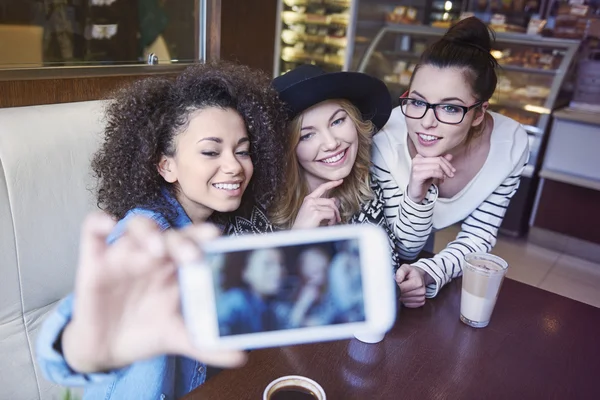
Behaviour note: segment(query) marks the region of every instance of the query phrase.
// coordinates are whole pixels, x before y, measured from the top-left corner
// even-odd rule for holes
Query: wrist
[[[81,345],[81,340],[77,339],[85,336],[85,333],[78,331],[77,327],[73,322],[69,322],[62,333],[61,342],[62,352],[66,362],[73,371],[84,374],[89,373],[94,373],[108,370],[108,363],[103,363],[100,349],[96,348],[91,349]]]
[[[416,196],[412,193],[411,192],[410,187],[411,189],[410,184],[407,189],[407,195],[410,200],[411,201],[416,204],[419,204],[424,200],[425,196],[423,195],[418,195]]]
[[[425,286],[435,283],[435,281],[432,277],[431,275],[430,275],[425,271],[419,267],[413,265],[413,266],[421,275],[423,279]]]

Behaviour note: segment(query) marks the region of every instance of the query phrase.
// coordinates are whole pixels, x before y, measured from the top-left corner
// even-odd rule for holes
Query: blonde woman
[[[370,223],[380,226],[387,231],[393,248],[394,262],[399,266],[401,260],[411,260],[416,257],[424,245],[431,229],[432,210],[437,194],[434,185],[420,204],[414,203],[405,195],[400,202],[403,211],[392,231],[386,223],[384,210],[385,206],[383,190],[371,174],[371,148],[372,136],[386,124],[391,112],[391,99],[385,84],[377,79],[362,73],[348,72],[326,73],[316,66],[303,65],[275,79],[272,83],[288,109],[290,121],[288,126],[289,140],[285,157],[287,162],[285,183],[282,191],[267,215],[255,209],[250,219],[245,223],[236,224],[237,228],[244,226],[253,227],[264,225],[269,229],[298,229],[345,223]],[[257,220],[265,221],[261,225]]]

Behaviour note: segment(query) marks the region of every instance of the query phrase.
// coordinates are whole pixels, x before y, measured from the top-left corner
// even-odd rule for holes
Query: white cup
[[[463,271],[460,312],[460,320],[464,323],[475,328],[482,328],[488,326],[493,312],[498,295],[508,268],[508,263],[500,257],[487,253],[471,253],[466,255]]]
[[[263,393],[263,400],[270,400],[271,397],[278,392],[288,389],[297,391],[301,390],[313,396],[315,400],[326,400],[326,395],[324,389],[315,381],[307,377],[294,375],[287,376],[284,376],[274,380],[266,387]]]
[[[364,343],[374,344],[380,342],[384,339],[385,333],[362,332],[361,332],[353,334],[355,335],[353,336],[358,340]]]

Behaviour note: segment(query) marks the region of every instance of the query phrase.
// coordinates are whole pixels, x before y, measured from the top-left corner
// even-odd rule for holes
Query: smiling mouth
[[[228,190],[232,190],[230,191],[237,190],[241,187],[241,183],[216,183],[212,185],[217,189]]]
[[[335,163],[339,161],[345,156],[348,149],[346,149],[340,152],[335,155],[325,159],[319,160],[319,161],[324,163],[329,164]]]
[[[422,141],[427,142],[434,142],[443,138],[435,136],[421,133],[417,133],[418,136]]]

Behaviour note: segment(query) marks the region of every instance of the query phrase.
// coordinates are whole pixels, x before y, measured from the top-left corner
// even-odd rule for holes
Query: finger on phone
[[[146,251],[156,257],[163,257],[165,254],[165,248],[158,225],[152,220],[148,218],[140,216],[136,216],[127,224],[127,234],[136,244],[138,246]]]
[[[215,225],[207,223],[197,225],[192,225],[182,230],[182,233],[188,237],[199,245],[203,243],[214,239],[220,236],[220,231]]]
[[[321,197],[327,193],[330,190],[342,184],[343,180],[341,179],[339,180],[331,181],[323,183],[307,196],[308,197],[316,198]]]
[[[241,351],[225,350],[212,351],[204,350],[195,351],[195,354],[189,354],[193,357],[206,364],[223,368],[235,368],[243,366],[247,361],[247,354]]]
[[[88,214],[85,219],[82,226],[81,237],[80,256],[84,265],[91,265],[84,261],[93,260],[99,258],[107,246],[107,237],[112,231],[116,223],[108,214],[99,211]]]
[[[209,365],[225,368],[233,368],[243,366],[247,360],[247,354],[241,351],[231,350],[213,350],[206,348],[200,348],[194,345],[191,340],[188,333],[182,325],[179,329],[170,336],[168,346],[172,353],[183,355]]]
[[[200,248],[195,241],[191,240],[191,238],[176,230],[169,230],[164,233],[166,238],[166,245],[169,256],[178,264],[184,264],[196,261],[201,257],[201,252]]]

